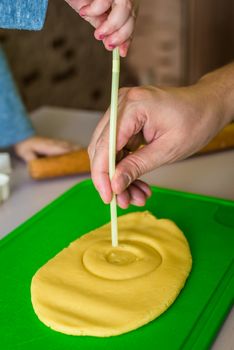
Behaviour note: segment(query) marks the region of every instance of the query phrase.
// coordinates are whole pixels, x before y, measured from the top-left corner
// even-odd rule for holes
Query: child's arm
[[[47,8],[48,0],[0,0],[0,28],[17,29],[40,30],[43,26],[45,19]]]
[[[4,52],[0,48],[0,92],[1,90],[0,99],[0,148],[6,148],[4,147],[14,146],[16,154],[26,161],[29,161],[37,157],[38,154],[45,155],[59,155],[77,149],[78,146],[65,141],[58,140],[41,137],[36,135],[31,123],[27,116],[27,113],[19,95],[9,68]]]
[[[0,148],[8,147],[17,143],[34,135],[35,133],[33,129],[32,125],[30,121],[27,117],[27,113],[19,95],[9,68],[4,52],[0,48],[0,88],[1,92],[0,97]]]

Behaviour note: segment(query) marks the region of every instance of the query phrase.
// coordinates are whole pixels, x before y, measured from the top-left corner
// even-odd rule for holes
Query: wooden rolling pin
[[[71,175],[76,174],[80,174],[90,172],[90,164],[88,154],[86,149],[82,149],[77,151],[76,151],[62,155],[46,157],[42,158],[38,158],[29,162],[28,167],[28,171],[32,178],[37,180],[56,177]]]
[[[37,180],[56,177],[69,175],[76,174],[80,174],[90,172],[90,164],[88,154],[86,149],[82,149],[70,153],[59,156],[55,156],[40,158],[30,161],[28,166],[29,172],[32,178]],[[197,155],[218,151],[231,148],[234,148],[234,122],[226,127],[205,147],[196,154]]]
[[[197,153],[197,155],[202,154],[219,151],[227,149],[234,148],[234,123],[232,123],[224,128],[223,130],[219,132],[215,138],[206,146]]]

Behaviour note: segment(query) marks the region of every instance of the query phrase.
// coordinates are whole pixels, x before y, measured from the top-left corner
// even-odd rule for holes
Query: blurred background
[[[50,0],[46,23],[42,31],[36,32],[0,30],[0,43],[4,47],[21,94],[27,109],[31,111],[43,105],[95,110],[105,110],[109,103],[110,95],[111,54],[106,51],[101,42],[97,42],[93,36],[93,30],[89,24],[79,18],[63,0]],[[122,61],[121,86],[132,86],[140,84],[179,85],[189,84],[195,81],[203,74],[232,60],[234,56],[234,0],[143,0],[141,6],[134,41],[128,57]]]
[[[110,102],[112,55],[93,36],[94,31],[90,24],[83,20],[62,0],[50,0],[45,25],[41,31],[0,30],[0,44],[4,49],[22,98],[31,118],[37,135],[43,137],[64,139],[82,145],[85,149],[59,157],[41,157],[45,152],[38,149],[39,158],[25,164],[11,149],[0,150],[0,238],[5,235],[72,186],[89,177],[90,164],[86,149],[94,129],[102,113],[97,112],[106,110]],[[179,86],[191,84],[197,81],[203,74],[234,60],[234,0],[140,0],[141,4],[133,43],[127,58],[121,60],[121,77],[120,86],[152,85],[169,86]],[[195,156],[187,160],[164,166],[145,175],[142,179],[148,183],[163,187],[234,200],[234,122],[228,126],[200,152],[204,156]],[[5,308],[6,318],[4,325],[14,332],[8,332],[7,343],[17,342],[15,348],[32,348],[32,341],[41,340],[40,336],[33,336],[33,328],[28,332],[23,332],[22,314],[26,320],[27,312],[22,307],[14,303],[18,300],[26,300],[22,293],[23,280],[18,279],[20,295],[9,301],[8,305],[18,311],[11,316],[9,309]],[[212,201],[212,209],[206,209],[207,198],[201,207],[214,233],[215,244],[210,243],[210,247],[226,247],[224,231],[230,233],[233,228],[233,209],[230,203]],[[165,217],[181,212],[178,217],[185,228],[200,217],[191,209],[196,207],[183,202],[183,194],[175,212],[173,201],[165,206]],[[220,315],[219,323],[212,320],[204,331],[211,330],[210,324],[217,326],[227,313],[221,314],[221,308],[228,304],[218,303],[218,309],[211,310],[215,299],[223,291],[227,294],[227,288],[218,283],[223,281],[228,284],[228,272],[222,279],[220,264],[218,272],[218,280],[213,282],[214,290],[209,298],[213,302],[204,309]],[[232,311],[212,350],[234,350],[233,313]],[[66,243],[69,238],[70,223],[79,232],[79,204],[76,208],[77,212],[76,223],[71,223],[72,217],[66,208],[63,217],[70,222],[66,229],[60,228],[59,222],[64,218],[51,214],[51,219],[58,221],[55,226],[59,236],[66,235]],[[92,199],[83,200],[78,189],[77,197],[72,197],[72,203],[83,201],[82,206],[87,212],[87,226],[91,222],[95,222],[100,213],[90,210],[89,203]],[[51,250],[55,249],[50,238],[53,228],[52,223],[40,238],[46,238],[41,247],[47,245]],[[23,235],[25,244],[14,250],[23,253],[31,244],[32,235]],[[6,116],[13,117],[15,111],[5,93]],[[26,261],[21,253],[15,265],[16,271],[25,269]],[[2,118],[0,122],[0,142],[9,130],[2,128]],[[46,156],[52,154],[53,143],[48,143]],[[18,136],[17,130],[11,130],[13,143],[18,144],[14,137]],[[166,203],[162,195],[155,199],[156,208],[160,207],[160,197]],[[163,205],[159,210],[160,216],[164,215]],[[6,91],[0,83],[0,94]],[[198,318],[203,322],[208,313]],[[23,225],[18,232],[30,226]],[[212,255],[212,263],[216,260],[216,255]],[[20,244],[20,240],[13,240],[15,244]],[[23,151],[16,153],[22,158]],[[204,232],[209,229],[204,223]],[[35,245],[35,253],[40,247]],[[230,264],[225,256],[225,264]],[[213,284],[207,279],[209,287]],[[230,149],[225,152],[215,152]]]

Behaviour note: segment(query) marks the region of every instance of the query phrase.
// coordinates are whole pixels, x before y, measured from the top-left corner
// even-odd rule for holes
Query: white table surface
[[[234,150],[215,154],[193,158],[171,165],[163,167],[144,176],[143,179],[150,183],[159,186],[181,190],[224,198],[230,199],[234,200]],[[0,238],[4,236],[47,204],[71,187],[88,176],[74,176],[51,180],[46,180],[39,182],[30,179],[26,167],[24,163],[14,158],[12,159],[13,165],[13,172],[11,176],[11,195],[7,202],[0,204]],[[102,113],[94,112],[69,110],[67,109],[43,107],[32,113],[33,124],[40,135],[61,138],[73,141],[78,143],[85,147],[88,143],[94,129]],[[216,340],[212,347],[213,350],[229,350],[234,349],[234,312],[232,311],[229,315],[218,335]]]

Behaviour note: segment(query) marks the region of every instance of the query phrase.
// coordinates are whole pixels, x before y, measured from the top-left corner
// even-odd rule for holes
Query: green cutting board
[[[193,259],[193,268],[190,276],[184,288],[175,302],[167,311],[154,321],[132,332],[119,336],[109,338],[81,337],[70,336],[58,333],[48,328],[38,320],[32,308],[30,297],[30,287],[31,279],[37,269],[79,236],[109,221],[109,207],[102,203],[90,180],[77,185],[45,208],[0,241],[0,322],[0,349],[5,350],[35,350],[39,349],[58,350],[90,350],[157,349],[161,350],[194,349],[200,350],[209,348],[213,339],[232,304],[234,287],[233,283],[234,211],[234,202],[153,187],[153,194],[144,208],[131,207],[127,210],[119,210],[119,215],[132,211],[149,210],[159,218],[169,218],[176,222],[188,239],[191,248]]]

